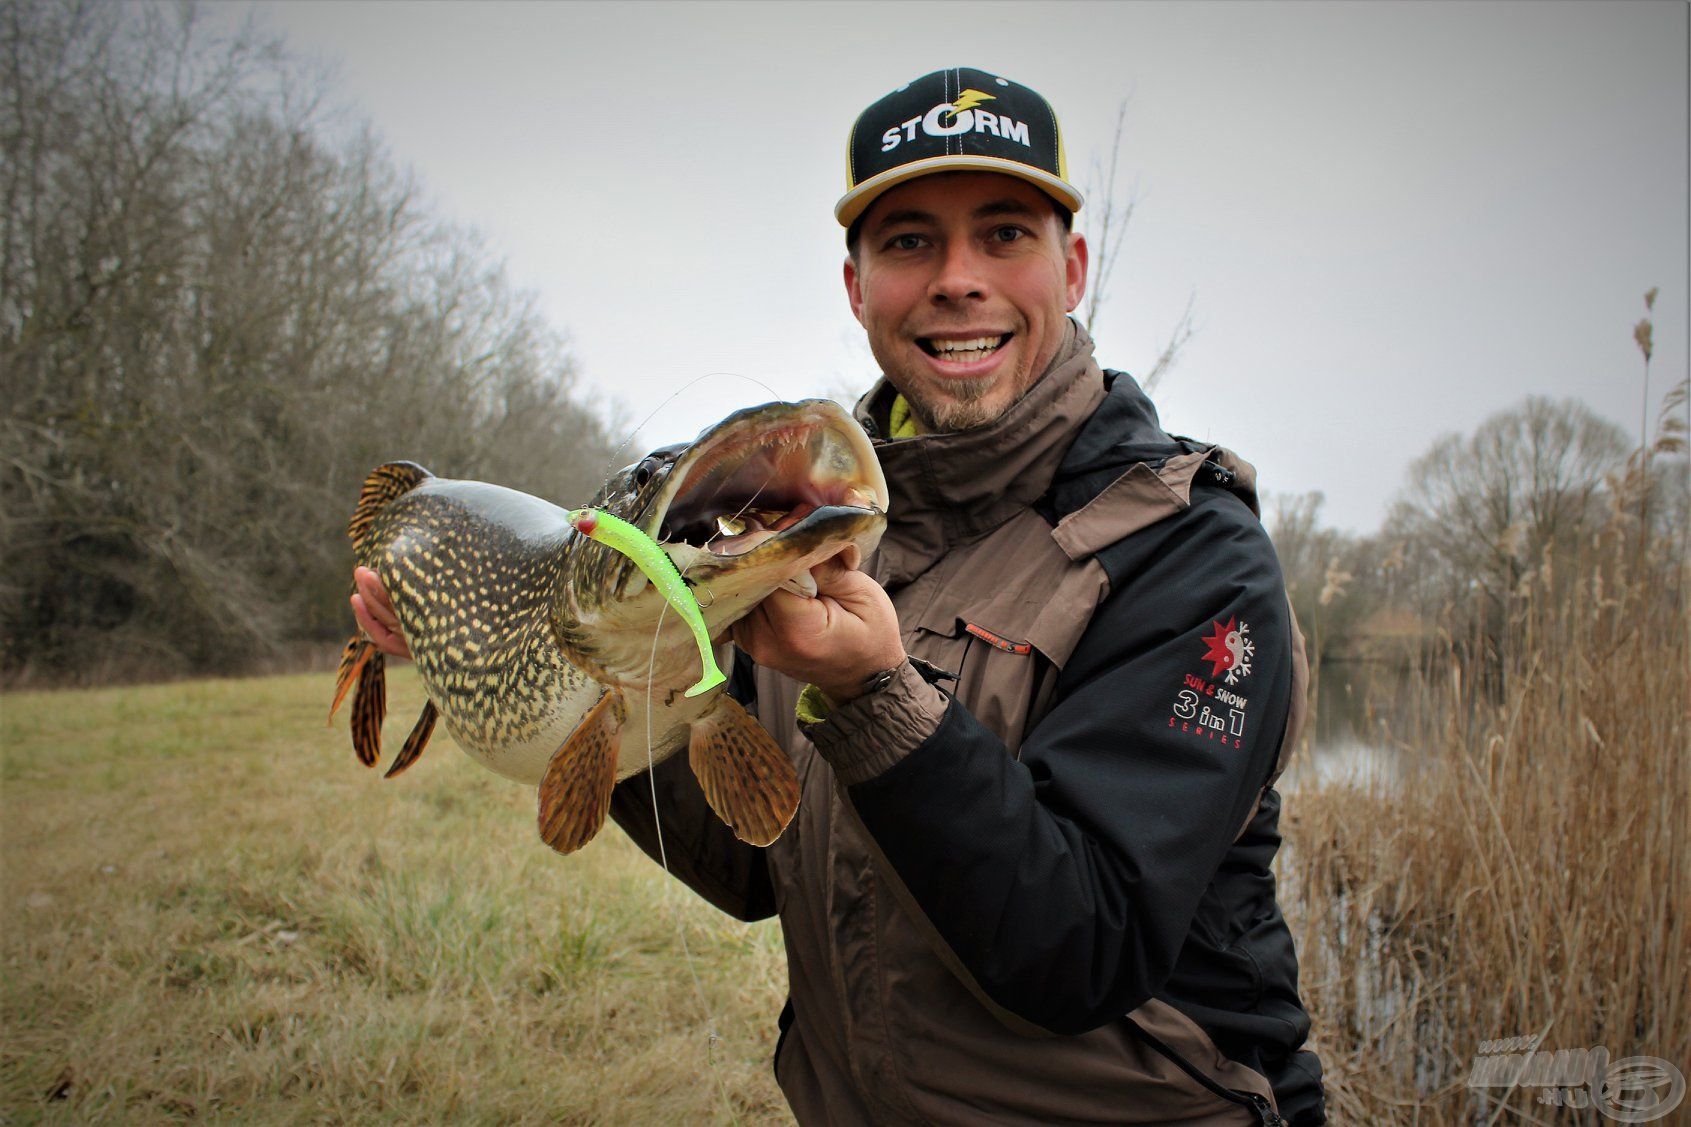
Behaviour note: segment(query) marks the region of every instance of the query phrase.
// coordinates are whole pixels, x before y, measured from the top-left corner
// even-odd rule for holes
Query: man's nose
[[[987,297],[988,284],[979,250],[966,240],[955,240],[948,245],[939,263],[939,267],[930,285],[930,300],[937,304],[943,304]]]

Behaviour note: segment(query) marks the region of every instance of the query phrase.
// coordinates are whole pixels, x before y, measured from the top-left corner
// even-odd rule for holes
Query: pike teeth
[[[852,487],[840,503],[846,506],[869,509],[878,511],[878,499],[871,490]]]
[[[816,598],[818,591],[818,587],[813,575],[810,571],[806,570],[799,573],[781,584],[778,589],[790,592],[805,598]]]

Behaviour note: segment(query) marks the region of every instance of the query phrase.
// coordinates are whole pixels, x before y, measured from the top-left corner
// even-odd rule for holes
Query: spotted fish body
[[[387,774],[402,771],[418,759],[438,718],[465,751],[498,774],[539,788],[541,836],[563,852],[578,848],[600,828],[613,782],[685,748],[713,807],[744,839],[767,845],[791,817],[798,796],[790,762],[764,730],[718,687],[685,697],[699,677],[700,657],[687,623],[628,557],[577,532],[567,510],[526,494],[486,483],[436,478],[412,463],[389,463],[370,474],[349,528],[357,563],[375,569],[388,592],[430,702]],[[809,568],[842,552],[851,564],[873,549],[883,527],[887,492],[866,437],[848,415],[828,400],[750,408],[723,420],[688,447],[663,450],[616,475],[592,506],[629,522],[657,543],[697,594],[705,625],[727,663],[726,629],[776,588],[814,593]],[[343,656],[334,705],[356,685],[352,726],[355,751],[367,765],[377,761],[384,700],[382,657],[365,637],[354,635]]]

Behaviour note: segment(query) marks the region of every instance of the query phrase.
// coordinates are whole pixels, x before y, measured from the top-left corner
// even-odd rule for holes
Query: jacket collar
[[[1044,495],[1077,432],[1103,399],[1106,391],[1089,334],[1071,318],[1062,344],[1048,369],[1025,395],[995,421],[970,430],[874,442],[890,490],[889,524],[872,571],[885,585],[896,586],[919,576],[952,546],[994,529]],[[856,415],[872,433],[883,433],[895,390],[883,377],[859,402]]]

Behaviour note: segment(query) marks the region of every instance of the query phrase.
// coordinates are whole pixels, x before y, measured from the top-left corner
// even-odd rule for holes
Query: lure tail
[[[693,635],[700,654],[702,669],[700,680],[684,692],[684,697],[695,697],[723,683],[727,678],[716,664],[711,639],[699,605],[688,584],[667,554],[640,528],[609,513],[589,508],[570,511],[569,518],[577,532],[626,556],[633,562],[681,617]]]

